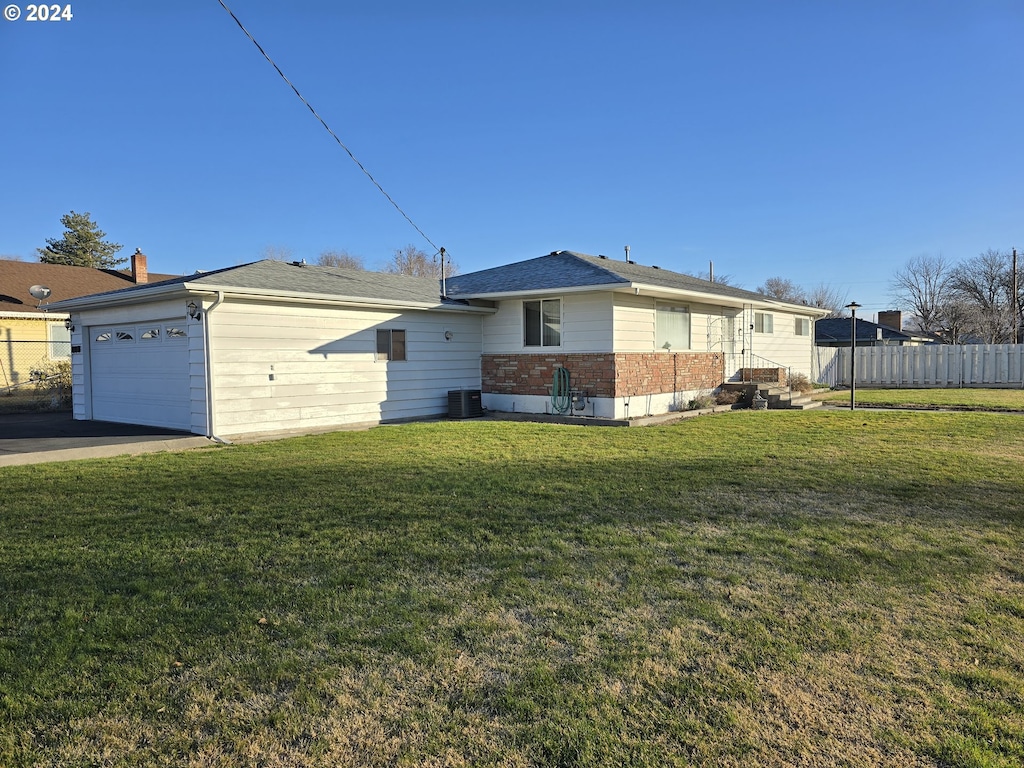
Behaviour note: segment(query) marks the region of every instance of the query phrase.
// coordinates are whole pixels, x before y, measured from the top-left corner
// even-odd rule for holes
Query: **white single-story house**
[[[451,278],[447,281],[267,260],[55,303],[53,310],[71,313],[74,418],[165,426],[225,440],[233,435],[396,421],[446,415],[452,390],[478,390],[487,409],[539,413],[568,408],[578,415],[618,418],[670,412],[693,397],[751,372],[761,379],[811,371],[814,320],[824,312],[655,267],[561,251],[538,258]],[[568,400],[553,402],[552,388]]]

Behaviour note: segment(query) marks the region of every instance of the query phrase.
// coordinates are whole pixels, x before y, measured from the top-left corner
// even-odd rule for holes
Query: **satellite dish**
[[[29,290],[30,295],[38,300],[43,300],[47,298],[51,295],[51,290],[48,286],[42,285],[32,285]]]

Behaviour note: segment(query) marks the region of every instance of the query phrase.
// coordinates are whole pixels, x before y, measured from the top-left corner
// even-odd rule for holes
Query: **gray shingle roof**
[[[424,304],[440,304],[440,280],[353,269],[296,264],[277,261],[265,260],[226,270],[195,276],[185,281],[191,286],[224,287],[265,291],[279,291],[283,293],[328,295],[333,297],[370,299],[394,302]]]
[[[760,294],[655,267],[567,251],[559,251],[548,255],[512,264],[450,278],[447,286],[449,295],[463,297],[593,286],[618,286],[627,287],[634,283],[683,291],[724,296],[751,301],[766,301],[771,299]]]
[[[243,265],[190,275],[147,285],[94,295],[89,299],[108,298],[114,301],[142,296],[146,292],[163,294],[177,285],[182,287],[181,292],[198,289],[238,291],[250,290],[261,293],[277,294],[281,296],[317,296],[340,300],[346,299],[385,302],[391,304],[398,304],[460,307],[465,303],[452,299],[442,301],[440,297],[440,282],[434,279],[359,270],[264,260]]]
[[[816,341],[820,343],[833,342],[850,342],[851,321],[849,317],[819,319],[815,324],[815,333]],[[908,341],[914,339],[914,336],[861,318],[856,318],[856,335],[858,343],[868,343],[877,341],[880,330],[882,339],[889,340]]]

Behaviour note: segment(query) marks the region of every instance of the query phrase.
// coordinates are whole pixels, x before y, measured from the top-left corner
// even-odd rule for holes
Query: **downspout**
[[[215,301],[203,313],[204,343],[203,355],[204,361],[204,370],[206,390],[206,411],[207,421],[206,436],[210,439],[223,444],[232,444],[227,440],[214,434],[215,416],[212,357],[210,353],[211,337],[209,318],[213,311],[223,303],[225,297],[223,291],[219,290]]]

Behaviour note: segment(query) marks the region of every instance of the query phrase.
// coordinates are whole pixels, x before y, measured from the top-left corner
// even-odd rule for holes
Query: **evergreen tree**
[[[127,258],[114,258],[114,254],[121,250],[123,245],[102,240],[107,235],[91,220],[89,212],[81,214],[72,211],[61,218],[61,222],[66,230],[62,238],[58,239],[47,238],[47,247],[37,249],[41,263],[89,267],[97,269],[112,269],[126,262]]]

